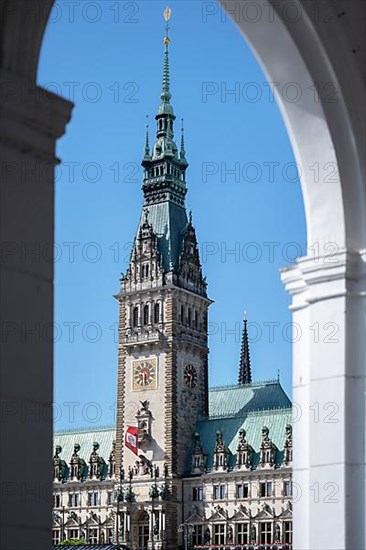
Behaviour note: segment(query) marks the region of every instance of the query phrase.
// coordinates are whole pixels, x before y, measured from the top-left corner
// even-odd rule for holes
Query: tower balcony
[[[150,344],[157,344],[162,343],[165,339],[163,332],[159,328],[155,327],[147,328],[137,327],[132,329],[127,329],[122,337],[122,341],[123,345],[128,346],[132,346]]]
[[[207,333],[201,330],[198,330],[187,326],[183,326],[179,332],[179,341],[195,345],[206,348],[207,346]]]

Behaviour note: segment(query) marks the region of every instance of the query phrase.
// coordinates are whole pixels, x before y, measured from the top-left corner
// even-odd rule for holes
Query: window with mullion
[[[96,528],[90,528],[88,531],[88,543],[91,544],[98,544],[98,529]]]
[[[260,543],[271,543],[272,541],[272,522],[264,522],[260,524]]]
[[[238,544],[247,544],[250,542],[249,539],[249,524],[247,523],[238,523],[236,527],[237,531],[236,542]]]
[[[224,544],[225,542],[225,524],[218,524],[214,525],[214,544]]]
[[[194,525],[193,527],[192,540],[192,544],[195,545],[203,544],[204,542],[204,526],[202,525]]]
[[[293,542],[293,538],[292,533],[293,533],[292,526],[292,521],[288,521],[284,522],[284,530],[283,528],[284,536],[284,542],[287,543],[291,543]]]

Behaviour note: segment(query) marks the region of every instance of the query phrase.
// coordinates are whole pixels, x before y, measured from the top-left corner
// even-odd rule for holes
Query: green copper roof
[[[170,201],[166,201],[147,206],[148,220],[158,238],[158,242],[159,250],[162,256],[164,271],[169,271],[173,268],[177,268],[182,246],[183,237],[187,227],[188,222],[187,215],[185,208],[179,206]],[[138,233],[146,218],[145,215],[146,210],[144,210],[141,215]]]
[[[229,459],[229,467],[234,467],[236,459],[235,455],[239,436],[239,430],[245,429],[247,442],[254,448],[253,464],[255,468],[259,462],[259,450],[261,442],[261,431],[264,426],[269,427],[269,436],[278,449],[276,456],[276,464],[281,464],[283,457],[283,448],[285,440],[285,429],[287,424],[291,423],[292,410],[291,402],[278,381],[256,382],[249,385],[240,385],[212,388],[209,392],[209,417],[198,421],[195,430],[200,434],[202,447],[208,456],[207,466],[209,470],[212,466],[216,432],[221,431],[226,445],[232,453]],[[190,471],[190,463],[186,468]]]
[[[291,408],[277,409],[245,413],[237,416],[208,419],[197,422],[196,431],[200,434],[201,442],[204,452],[208,454],[207,468],[210,469],[212,466],[216,432],[221,431],[226,445],[232,453],[229,460],[229,467],[234,466],[236,459],[235,455],[238,443],[239,433],[240,428],[246,430],[246,438],[248,442],[254,449],[253,464],[255,467],[259,462],[259,450],[261,442],[261,431],[264,426],[269,427],[269,436],[278,449],[276,460],[276,464],[281,464],[283,457],[283,448],[285,440],[285,429],[287,424],[291,423]]]
[[[111,452],[116,435],[115,428],[111,426],[96,428],[98,427],[80,428],[76,429],[59,431],[54,433],[54,447],[59,444],[62,448],[62,451],[59,457],[69,464],[72,455],[74,451],[74,446],[77,442],[80,446],[80,450],[78,456],[83,459],[88,465],[93,448],[93,443],[97,442],[99,445],[98,453],[105,461],[107,463]]]
[[[291,407],[291,402],[282,387],[280,383],[277,381],[260,382],[244,385],[239,385],[211,388],[209,392],[209,411],[210,417],[215,416],[227,416],[246,413],[253,411]]]
[[[261,431],[264,425],[269,428],[269,435],[279,450],[276,457],[276,461],[279,465],[282,461],[286,425],[291,422],[291,402],[278,381],[251,384],[246,386],[232,386],[213,388],[209,389],[209,418],[197,421],[196,430],[201,436],[201,443],[208,456],[208,468],[212,467],[212,458],[215,442],[215,437],[218,430],[222,431],[224,440],[233,455],[230,459],[229,466],[233,466],[235,462],[235,455],[240,429],[245,429],[247,442],[255,449],[254,466],[259,462],[259,449],[261,441]],[[107,463],[116,436],[115,427],[110,426],[104,427],[90,427],[59,431],[54,434],[54,446],[59,445],[63,448],[60,456],[68,465],[77,442],[80,446],[79,457],[83,459],[88,465],[94,442],[99,443],[98,453]]]

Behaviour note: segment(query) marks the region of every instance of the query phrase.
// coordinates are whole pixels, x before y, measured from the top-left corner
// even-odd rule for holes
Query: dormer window
[[[229,450],[227,448],[224,442],[221,431],[216,431],[216,442],[214,450],[214,465],[215,469],[226,469],[228,465]]]
[[[269,437],[269,430],[265,425],[262,429],[262,441],[260,449],[260,461],[261,467],[275,467],[275,456],[277,449],[275,445]]]
[[[149,264],[144,264],[141,269],[141,275],[142,279],[147,279],[149,276]]]

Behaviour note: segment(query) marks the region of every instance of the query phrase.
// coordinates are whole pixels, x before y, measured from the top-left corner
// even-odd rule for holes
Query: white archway
[[[279,94],[278,99],[302,173],[301,179],[307,220],[309,255],[281,274],[286,287],[293,296],[293,315],[303,334],[294,346],[294,400],[296,404],[294,476],[301,493],[294,506],[295,550],[361,550],[366,547],[364,518],[365,514],[365,295],[365,188],[363,168],[364,75],[363,71],[363,45],[364,3],[352,0],[338,2],[295,0],[242,0],[222,2],[226,10],[238,15],[237,23],[252,46],[270,81],[279,83],[279,88],[295,81],[304,92],[316,86],[320,95],[304,93],[300,102],[292,103]],[[55,145],[69,119],[72,105],[63,99],[41,91],[35,84],[40,44],[53,0],[0,0],[2,47],[0,51],[2,180],[0,184],[0,238],[14,246],[7,249],[0,268],[2,299],[0,306],[2,345],[0,349],[1,401],[3,415],[1,467],[2,498],[1,521],[2,548],[7,550],[29,547],[30,541],[40,550],[49,549],[51,517],[50,455],[52,450],[52,429],[48,415],[41,413],[52,406],[52,342],[41,338],[37,344],[24,339],[23,326],[53,323],[53,271],[47,258],[40,258],[36,265],[26,264],[15,246],[22,241],[48,243],[53,241],[53,175],[48,168],[56,164]],[[337,169],[340,178],[333,182],[324,181],[329,174],[328,162]],[[329,102],[329,82],[337,89],[337,102]],[[319,181],[314,180],[314,162],[319,164]],[[337,329],[333,341],[328,327]],[[253,5],[260,15],[253,18]],[[336,243],[336,248],[326,248],[329,243]],[[40,170],[35,182],[34,169]]]
[[[295,342],[293,351],[294,453],[294,548],[298,550],[317,549],[361,549],[366,547],[365,522],[364,451],[365,427],[365,344],[366,206],[363,155],[364,150],[365,88],[360,69],[356,33],[362,18],[362,7],[356,2],[337,4],[280,1],[276,2],[242,0],[238,2],[221,0],[222,4],[250,43],[270,82],[275,83],[276,96],[290,136],[296,159],[301,168],[301,179],[307,223],[308,253],[296,265],[282,272],[282,279],[292,298],[293,321],[301,337]],[[301,90],[301,99],[293,103],[282,93],[291,82]]]

